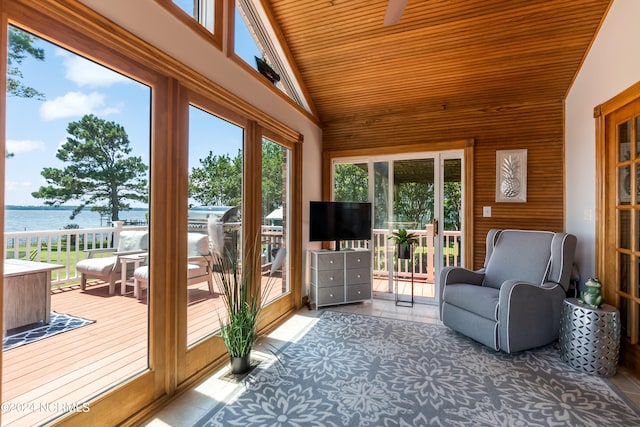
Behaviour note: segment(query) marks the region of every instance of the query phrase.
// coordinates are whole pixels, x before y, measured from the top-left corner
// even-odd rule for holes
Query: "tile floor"
[[[396,306],[393,300],[383,300],[375,299],[372,304],[368,302],[330,307],[317,310],[310,310],[305,307],[289,319],[278,328],[266,337],[262,338],[252,354],[258,359],[272,357],[270,352],[286,342],[294,341],[303,335],[313,325],[318,314],[326,309],[436,324],[439,323],[437,306],[416,304],[412,307]],[[241,390],[237,384],[224,379],[227,369],[222,369],[195,387],[187,391],[160,411],[145,426],[150,427],[156,427],[177,426],[184,427],[193,425],[216,405],[231,398]],[[640,407],[640,381],[630,375],[626,369],[619,367],[617,373],[611,380],[634,404]]]

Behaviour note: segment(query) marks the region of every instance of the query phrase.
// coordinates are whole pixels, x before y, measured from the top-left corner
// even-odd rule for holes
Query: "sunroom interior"
[[[640,188],[640,175],[628,172],[640,166],[640,137],[629,143],[631,158],[618,159],[619,123],[629,123],[627,135],[640,135],[640,59],[633,41],[639,39],[640,4],[632,0],[411,1],[397,24],[383,24],[387,1],[241,0],[116,0],[0,1],[3,31],[2,56],[7,58],[9,29],[18,29],[67,52],[119,73],[136,84],[126,83],[132,97],[143,96],[135,120],[147,127],[139,153],[147,161],[148,263],[150,283],[143,298],[125,285],[111,296],[107,287],[95,285],[82,292],[72,286],[52,291],[52,308],[95,320],[95,328],[78,342],[60,335],[57,346],[36,343],[2,353],[2,402],[48,400],[66,403],[49,411],[0,414],[2,425],[46,424],[73,425],[139,423],[229,360],[218,333],[216,301],[205,285],[187,286],[188,233],[196,226],[190,218],[194,190],[190,175],[201,159],[220,154],[214,147],[222,125],[227,152],[241,158],[241,194],[234,201],[241,211],[233,245],[245,249],[258,239],[269,247],[265,254],[248,260],[258,275],[268,270],[274,247],[285,247],[287,255],[277,293],[271,296],[261,318],[260,331],[272,330],[309,302],[309,252],[325,245],[309,241],[309,201],[335,199],[337,164],[366,165],[372,182],[377,164],[397,165],[397,180],[434,183],[447,178],[446,160],[453,159],[457,168],[453,174],[460,187],[457,263],[473,270],[483,266],[486,234],[493,228],[563,231],[577,235],[576,282],[579,290],[589,276],[602,279],[606,302],[621,310],[623,322],[621,363],[639,376],[640,296],[640,190],[621,197],[623,173],[627,173],[630,188]],[[515,202],[496,201],[500,173],[496,158],[501,150],[526,152],[526,199]],[[2,61],[3,106],[0,126],[5,152],[12,152],[10,141],[29,137],[13,135],[11,94],[6,90],[10,65]],[[265,153],[277,153],[276,200],[265,200],[268,166]],[[281,80],[273,82],[258,71],[252,52],[268,63]],[[279,231],[268,228],[268,215],[278,211]],[[430,170],[431,178],[418,177],[410,162]],[[46,361],[65,354],[54,374]],[[10,179],[7,157],[2,169],[6,193]],[[421,228],[438,227],[436,210]],[[200,206],[228,204],[214,195]],[[53,158],[62,134],[49,142]],[[419,302],[436,304],[437,292]],[[254,44],[244,53],[246,39]],[[5,235],[4,256],[9,256]],[[6,210],[0,219],[6,225]]]

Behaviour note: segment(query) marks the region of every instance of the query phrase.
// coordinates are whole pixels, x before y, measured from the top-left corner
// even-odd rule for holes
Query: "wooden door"
[[[597,153],[599,175],[597,265],[598,274],[604,283],[606,303],[614,305],[620,310],[622,331],[621,354],[621,363],[640,374],[640,347],[639,343],[640,333],[640,93],[630,100],[628,91],[619,96],[620,101],[616,104],[615,99],[602,106],[602,110],[596,110],[599,127],[599,135]]]

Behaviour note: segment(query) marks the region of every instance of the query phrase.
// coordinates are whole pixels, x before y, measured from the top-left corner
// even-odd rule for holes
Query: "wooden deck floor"
[[[2,401],[5,405],[10,402],[24,406],[27,410],[17,410],[3,411],[2,425],[36,425],[56,415],[55,406],[79,404],[91,397],[147,369],[148,327],[148,305],[129,294],[108,296],[108,284],[99,283],[83,292],[76,287],[62,291],[54,289],[51,299],[51,310],[58,312],[93,320],[95,323],[32,343],[3,352],[3,388]],[[189,287],[188,326],[188,341],[193,342],[216,330],[218,326],[217,309],[222,307],[221,299],[216,295],[212,296],[204,283]]]
[[[392,289],[389,289],[388,279],[385,277],[374,277],[373,284],[373,291],[379,293],[389,293],[394,294],[395,290],[395,286],[399,286],[399,293],[403,295],[411,295],[411,282],[409,278],[403,277],[399,280],[397,282],[394,280]],[[435,298],[435,285],[423,279],[414,279],[413,286],[414,297],[420,297]]]

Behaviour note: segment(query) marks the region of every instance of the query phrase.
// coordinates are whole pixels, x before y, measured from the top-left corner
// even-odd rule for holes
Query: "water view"
[[[69,219],[73,209],[72,207],[57,208],[53,208],[33,206],[6,206],[5,215],[5,232],[35,231],[48,230],[58,230],[63,229],[70,224],[77,224],[81,229],[88,228],[109,227],[111,224],[108,218],[102,217],[99,213],[88,210],[84,210],[73,219]],[[138,208],[127,211],[121,212],[121,219],[129,222],[145,224],[146,222],[147,209]]]

